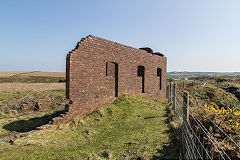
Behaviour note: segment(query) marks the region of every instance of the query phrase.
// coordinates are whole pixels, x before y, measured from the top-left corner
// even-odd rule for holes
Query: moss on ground
[[[175,150],[176,146],[172,146],[170,134],[171,130],[167,122],[167,105],[155,100],[146,98],[126,96],[122,96],[112,104],[107,104],[91,114],[83,117],[77,117],[71,122],[67,124],[55,125],[48,129],[41,130],[33,133],[28,136],[16,140],[14,145],[6,143],[0,143],[0,154],[2,159],[150,159],[177,158],[178,153]]]

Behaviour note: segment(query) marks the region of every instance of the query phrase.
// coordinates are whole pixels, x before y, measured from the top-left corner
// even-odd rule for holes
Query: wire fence
[[[181,134],[183,153],[185,159],[236,159],[240,157],[240,155],[238,155],[240,152],[239,142],[234,141],[232,136],[219,126],[219,124],[212,119],[206,112],[205,107],[206,109],[206,103],[189,98],[189,93],[185,91],[178,90],[175,82],[174,85],[167,85],[167,95],[168,101],[172,103],[174,109],[175,115],[182,123],[182,136]]]

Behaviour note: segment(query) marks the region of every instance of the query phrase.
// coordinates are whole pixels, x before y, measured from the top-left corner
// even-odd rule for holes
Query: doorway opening
[[[145,93],[145,67],[140,65],[139,67],[138,65],[138,72],[137,70],[138,74],[137,72],[138,76],[142,77],[142,93]]]
[[[115,63],[115,97],[118,97],[118,65],[119,64]]]
[[[162,90],[162,69],[161,68],[157,68],[157,76],[160,77],[159,85],[159,89]]]
[[[114,62],[106,62],[106,76],[111,76],[113,78],[114,82],[114,90],[115,94],[114,92],[115,97],[118,97],[118,71],[119,73],[118,69],[119,70],[118,68],[118,64]]]

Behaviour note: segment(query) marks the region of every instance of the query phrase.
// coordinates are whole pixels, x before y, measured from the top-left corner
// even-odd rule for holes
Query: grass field
[[[52,125],[48,128],[41,130],[34,130],[38,127],[48,123],[52,118],[60,115],[63,111],[65,104],[68,103],[65,98],[65,83],[56,83],[60,80],[65,80],[65,73],[47,72],[0,72],[0,159],[93,159],[148,159],[179,158],[179,141],[174,137],[175,129],[172,128],[169,122],[168,105],[155,100],[141,97],[123,96],[118,99],[112,104],[108,104],[99,108],[98,110],[87,116],[81,117],[77,117],[72,121],[66,124]],[[32,110],[25,112],[20,111],[20,105],[33,101],[37,101],[41,99],[47,99],[52,101],[51,107],[41,111],[34,111]],[[18,134],[24,134],[30,131],[36,131],[26,136],[22,137]],[[13,140],[10,144],[9,139]]]
[[[66,103],[65,96],[65,83],[0,83],[0,138],[4,136],[15,134],[16,130],[25,131],[30,129],[34,129],[40,125],[48,123],[53,117],[56,112],[63,109]],[[26,112],[21,112],[20,108],[21,105],[33,101],[38,101],[41,99],[46,99],[51,101],[51,106],[45,108],[41,111],[36,111],[30,110]],[[6,127],[6,124],[12,124],[10,125]],[[6,128],[8,129],[4,129],[4,125]]]
[[[40,72],[36,71],[30,72],[22,72],[12,71],[7,72],[1,71],[0,74],[0,83],[56,83],[60,81],[61,79],[61,81],[65,80],[65,73],[63,72]]]
[[[177,147],[173,145],[175,141],[171,139],[171,130],[167,122],[167,105],[155,100],[146,98],[126,96],[122,96],[112,104],[107,104],[91,114],[83,117],[77,117],[71,122],[67,124],[54,125],[47,129],[37,131],[26,137],[20,138],[15,141],[13,145],[6,143],[0,143],[0,159],[82,159],[149,159],[172,158],[178,158]]]
[[[48,90],[61,89],[65,89],[65,83],[0,83],[0,91],[10,91],[14,90],[21,91],[28,91],[26,90],[33,91],[39,91]]]
[[[21,105],[33,101],[37,101],[41,99],[46,99],[51,101],[51,108],[48,109],[50,110],[54,108],[56,109],[59,108],[63,108],[66,102],[65,97],[65,84],[63,83],[0,83],[0,118],[3,118],[17,116],[20,114],[22,114],[20,108]]]
[[[0,71],[0,77],[8,77],[19,74],[28,73],[24,71]]]

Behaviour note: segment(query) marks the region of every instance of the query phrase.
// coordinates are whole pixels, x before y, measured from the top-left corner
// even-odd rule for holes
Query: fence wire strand
[[[214,126],[222,133],[226,136],[228,140],[234,144],[239,151],[240,149],[239,145],[221,128],[206,114],[203,108],[204,104],[195,100],[189,99],[189,95],[185,92],[180,90],[174,86],[175,87],[167,87],[172,89],[167,91],[169,91],[174,93],[167,93],[167,97],[169,102],[173,102],[175,114],[177,118],[183,118],[182,129],[182,143],[185,158],[188,159],[231,159],[229,155],[225,151],[221,145],[219,144],[217,140],[213,135],[204,125],[195,113],[189,109],[189,104],[190,104],[201,112],[204,117]],[[188,115],[185,114],[188,113]]]

